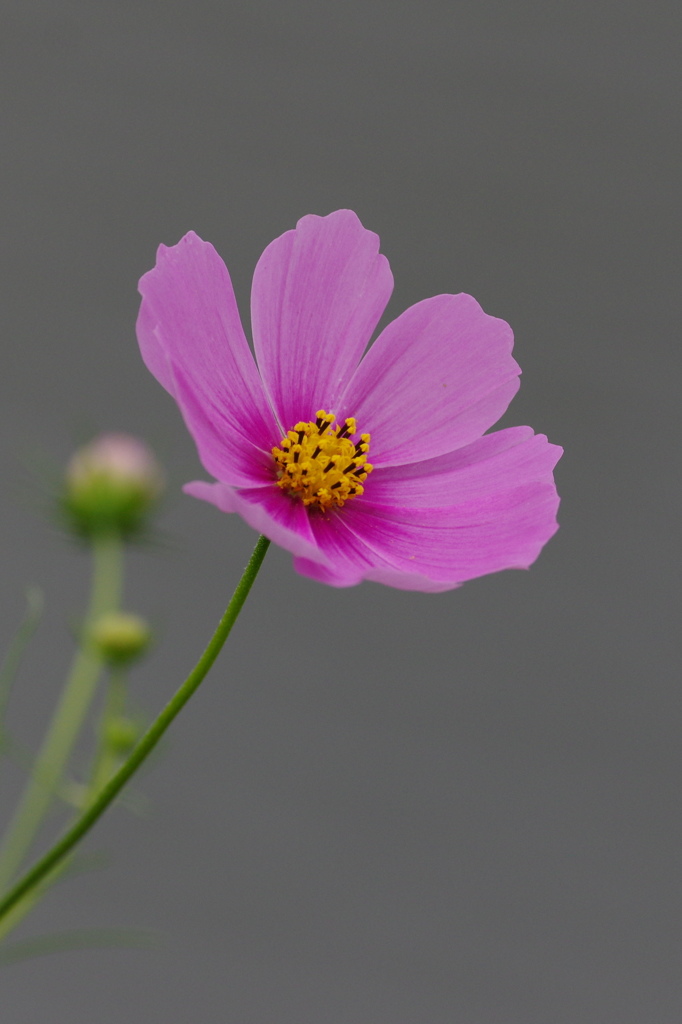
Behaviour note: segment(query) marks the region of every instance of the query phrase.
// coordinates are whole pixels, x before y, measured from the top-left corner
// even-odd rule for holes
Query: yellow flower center
[[[363,484],[373,467],[366,461],[370,438],[370,434],[362,434],[357,442],[351,440],[356,431],[356,420],[348,417],[342,425],[333,426],[335,416],[320,409],[314,422],[300,422],[282,438],[280,446],[272,449],[277,468],[277,486],[292,496],[300,498],[304,505],[325,510],[343,506],[346,501],[363,492]]]

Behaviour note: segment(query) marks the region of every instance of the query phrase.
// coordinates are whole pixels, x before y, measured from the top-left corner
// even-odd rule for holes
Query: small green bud
[[[129,538],[141,529],[163,489],[163,475],[160,467],[147,445],[135,438],[122,434],[104,434],[78,450],[68,464],[61,506],[72,529],[81,536],[91,537],[98,534],[114,532]]]
[[[124,716],[118,716],[105,723],[104,738],[108,748],[113,752],[121,756],[126,756],[133,748],[141,735],[142,729],[134,720]]]
[[[100,616],[91,627],[89,638],[106,662],[115,667],[127,666],[140,657],[148,647],[151,640],[151,631],[146,621],[137,615],[121,612],[111,612]]]

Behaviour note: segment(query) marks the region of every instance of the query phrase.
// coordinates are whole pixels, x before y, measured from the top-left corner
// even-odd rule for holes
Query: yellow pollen
[[[357,429],[356,420],[350,416],[342,425],[333,426],[336,417],[320,409],[314,422],[300,422],[281,439],[280,446],[272,449],[277,469],[277,486],[292,496],[300,498],[304,505],[325,511],[343,506],[345,502],[364,492],[363,484],[373,467],[367,462],[370,434],[361,434],[357,441],[351,439]]]

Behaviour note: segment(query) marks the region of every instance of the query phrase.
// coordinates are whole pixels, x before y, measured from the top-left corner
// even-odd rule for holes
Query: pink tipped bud
[[[75,452],[67,467],[63,500],[63,506],[70,524],[77,533],[88,536],[109,532],[114,532],[127,537],[139,532],[163,489],[163,472],[147,445],[135,438],[124,434],[104,434]]]

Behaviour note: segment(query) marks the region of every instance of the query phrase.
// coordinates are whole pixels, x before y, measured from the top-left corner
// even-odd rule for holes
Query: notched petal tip
[[[156,251],[155,265],[141,276],[138,283],[138,291],[145,298],[160,273],[171,266],[180,264],[201,254],[212,256],[223,262],[212,244],[204,240],[191,229],[173,245],[159,244]]]
[[[325,215],[308,214],[300,218],[292,232],[300,231],[323,232],[333,227],[342,228],[349,234],[355,234],[362,237],[367,241],[372,240],[375,244],[375,252],[379,252],[381,242],[378,234],[365,227],[356,212],[346,208],[342,208]]]

